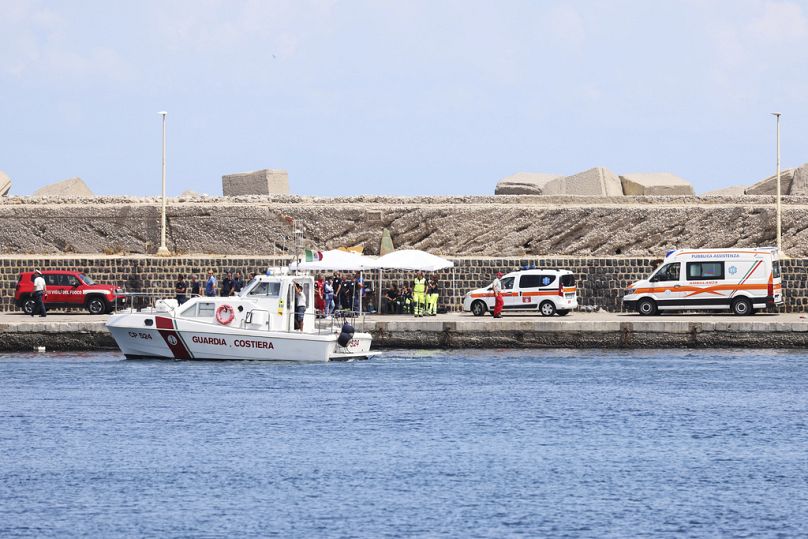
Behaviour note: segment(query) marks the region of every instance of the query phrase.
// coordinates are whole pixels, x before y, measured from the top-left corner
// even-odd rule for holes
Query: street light
[[[777,112],[770,113],[776,117],[776,183],[777,187],[776,210],[776,238],[778,253],[781,256],[786,256],[782,249],[781,234],[781,175],[780,152],[780,119],[781,113]]]
[[[157,251],[157,256],[170,256],[170,252],[166,246],[166,121],[167,111],[158,112],[162,117],[162,201],[161,224],[161,244]]]

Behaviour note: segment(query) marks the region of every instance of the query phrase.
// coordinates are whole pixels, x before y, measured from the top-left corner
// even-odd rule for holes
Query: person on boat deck
[[[179,274],[175,286],[175,298],[179,305],[181,305],[187,301],[187,285],[182,274]]]
[[[205,285],[205,295],[209,297],[214,297],[217,293],[217,280],[212,269],[210,269],[208,273],[208,278]]]
[[[339,272],[335,272],[333,279],[332,284],[334,291],[334,311],[338,311],[342,309],[343,280]]]
[[[303,325],[306,308],[306,298],[303,292],[302,286],[298,283],[294,283],[295,289],[295,323],[294,328],[299,331],[303,331]]]
[[[200,296],[200,292],[201,284],[197,279],[197,274],[192,274],[190,278],[191,297],[196,297]]]

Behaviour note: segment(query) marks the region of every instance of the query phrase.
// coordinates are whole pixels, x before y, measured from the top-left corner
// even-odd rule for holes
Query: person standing
[[[225,277],[222,281],[222,285],[221,294],[222,297],[228,297],[234,295],[234,285],[231,271],[226,271]]]
[[[424,315],[425,308],[426,288],[426,280],[422,271],[418,271],[417,275],[413,282],[413,290],[414,312],[414,317],[420,317]]]
[[[436,280],[433,278],[429,280],[427,288],[426,305],[427,303],[427,316],[435,316],[437,313],[437,305],[439,297],[439,293],[438,286]]]
[[[362,309],[362,301],[364,298],[365,287],[363,277],[362,279],[361,273],[357,271],[354,276],[353,297],[353,311],[359,313]]]
[[[233,287],[234,295],[238,295],[241,291],[245,283],[241,272],[237,270],[235,277],[233,281]]]
[[[184,304],[187,300],[187,285],[182,274],[179,274],[175,286],[175,297],[179,305]]]
[[[500,318],[504,306],[504,302],[502,294],[502,285],[500,280],[503,275],[502,272],[498,272],[493,282],[491,287],[495,297],[495,305],[493,313],[493,318]]]
[[[205,285],[205,295],[209,297],[215,297],[217,293],[217,280],[212,269],[210,269],[208,273],[208,278]]]
[[[326,318],[330,318],[334,310],[334,289],[332,283],[332,278],[327,278],[324,284],[324,307]]]
[[[299,331],[303,331],[303,326],[306,308],[306,298],[301,285],[298,282],[294,283],[295,289],[295,323],[294,328]]]
[[[318,274],[315,280],[315,300],[314,300],[316,316],[319,317],[325,316],[325,307],[324,286],[325,282],[322,274]]]
[[[334,310],[337,311],[342,309],[343,280],[340,273],[336,272],[333,278],[332,284],[334,291]]]
[[[343,277],[342,286],[342,305],[343,309],[352,309],[352,301],[354,284],[351,278],[349,273],[345,273]]]
[[[46,284],[41,272],[39,269],[35,269],[34,274],[34,290],[33,294],[35,303],[31,316],[35,316],[36,314],[40,314],[40,317],[46,317],[46,308],[44,303],[44,299],[46,294]]]
[[[200,296],[200,292],[201,284],[197,279],[197,274],[192,274],[190,279],[191,297],[196,297]]]

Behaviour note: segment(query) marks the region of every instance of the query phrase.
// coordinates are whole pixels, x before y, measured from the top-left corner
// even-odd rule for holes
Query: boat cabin
[[[165,301],[166,306],[174,311],[175,317],[200,322],[205,322],[235,328],[275,331],[295,331],[296,294],[294,284],[299,283],[306,301],[306,308],[303,323],[302,332],[315,332],[314,281],[311,275],[274,274],[257,276],[245,285],[237,296],[223,297],[195,297],[183,304],[175,307],[171,304],[174,300]]]

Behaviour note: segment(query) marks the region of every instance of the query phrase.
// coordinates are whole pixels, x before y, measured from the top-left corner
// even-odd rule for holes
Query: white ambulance
[[[560,315],[564,316],[577,307],[577,294],[575,277],[570,270],[544,269],[527,269],[506,274],[501,279],[503,302],[503,312],[537,311],[544,316]],[[468,292],[464,297],[463,310],[480,317],[488,311],[493,311],[495,304],[495,297],[490,286]]]
[[[631,284],[626,291],[622,302],[627,309],[636,310],[642,315],[653,315],[662,310],[728,310],[738,315],[754,314],[756,310],[783,304],[780,264],[776,248],[757,248],[743,249],[730,248],[726,249],[685,249],[669,251],[660,267],[647,279]]]

